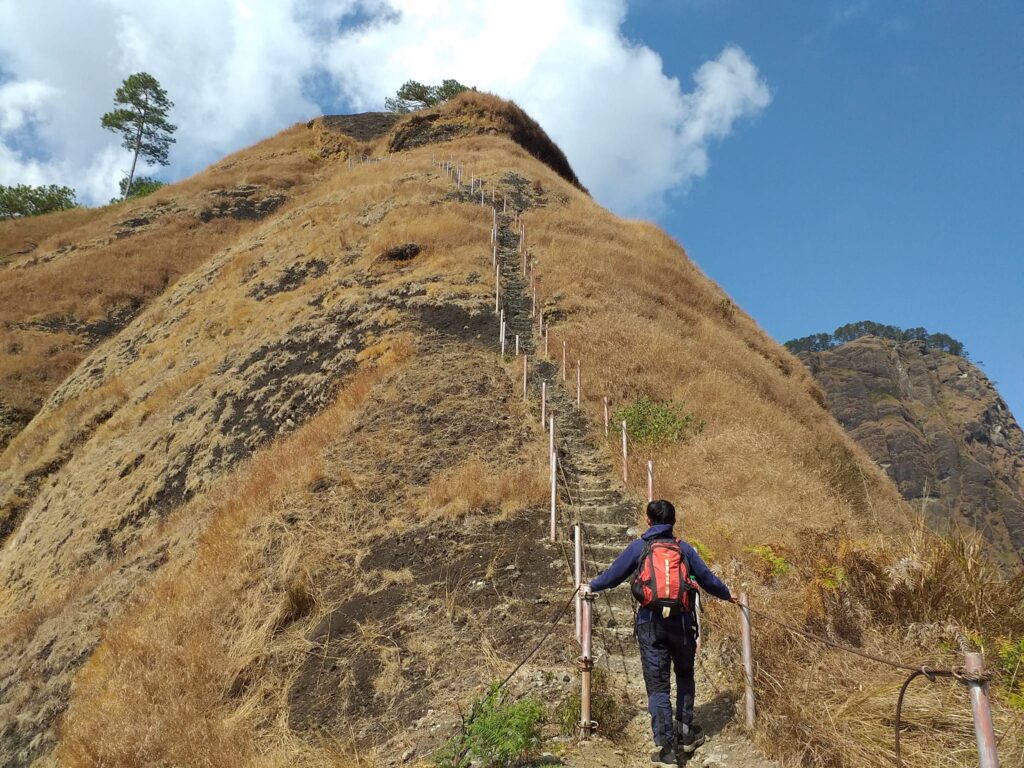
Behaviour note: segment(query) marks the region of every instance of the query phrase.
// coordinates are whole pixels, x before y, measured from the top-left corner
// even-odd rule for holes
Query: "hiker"
[[[648,530],[627,546],[606,571],[602,572],[583,588],[585,592],[597,592],[617,586],[633,576],[631,590],[640,605],[637,611],[635,633],[639,644],[654,740],[660,751],[650,758],[657,766],[677,766],[677,747],[687,754],[694,752],[704,741],[703,731],[693,720],[695,690],[694,667],[696,648],[695,584],[717,598],[735,602],[728,587],[715,576],[690,544],[674,537],[675,509],[667,500],[655,500],[647,505]],[[676,712],[674,722],[670,693],[673,666],[676,680]]]

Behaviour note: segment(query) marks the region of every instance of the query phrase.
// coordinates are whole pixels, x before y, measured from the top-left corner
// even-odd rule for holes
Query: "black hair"
[[[675,524],[676,514],[674,506],[668,500],[656,500],[648,503],[646,513],[649,520],[652,525],[663,524]]]

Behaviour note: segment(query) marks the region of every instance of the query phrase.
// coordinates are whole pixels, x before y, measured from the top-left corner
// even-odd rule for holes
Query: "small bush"
[[[757,555],[766,567],[767,565],[768,575],[778,577],[786,575],[790,570],[790,566],[784,558],[776,552],[772,546],[768,545],[760,545],[756,546],[746,547],[744,551]]]
[[[461,732],[442,747],[433,757],[436,768],[467,768],[475,758],[486,768],[510,765],[527,757],[540,745],[544,708],[540,701],[530,698],[510,702],[504,692],[494,684],[485,697],[475,702]]]
[[[664,445],[679,442],[691,434],[702,432],[704,424],[691,412],[686,411],[683,403],[659,403],[646,398],[640,398],[616,412],[616,421],[626,421],[629,435],[634,441]]]
[[[686,539],[697,552],[697,553],[704,562],[709,565],[713,564],[715,557],[713,552],[702,541],[692,538]]]
[[[1024,709],[1024,660],[1024,636],[1015,640],[1008,638],[999,638],[996,643],[996,648],[1002,673],[1005,675],[1005,683],[1008,693],[1007,700],[1015,708]]]
[[[622,734],[630,721],[632,709],[627,694],[623,688],[614,684],[604,669],[595,667],[592,674],[591,715],[592,719],[597,722],[599,735],[613,739]],[[555,716],[563,735],[570,736],[575,734],[580,715],[580,692],[577,687],[557,708]]]

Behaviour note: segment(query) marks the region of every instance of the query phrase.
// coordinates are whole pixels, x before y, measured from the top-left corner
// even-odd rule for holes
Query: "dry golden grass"
[[[136,343],[138,356],[125,359],[98,349],[0,459],[0,484],[5,491],[67,452],[68,462],[27,499],[18,545],[0,555],[4,571],[17,572],[0,605],[27,657],[37,650],[39,627],[57,622],[100,642],[76,680],[56,759],[63,765],[375,765],[356,717],[324,741],[291,727],[288,697],[306,657],[331,645],[313,646],[314,629],[376,590],[364,580],[381,534],[422,540],[473,518],[494,525],[544,503],[544,435],[528,416],[515,380],[474,338],[426,333],[418,321],[418,308],[431,303],[485,313],[490,301],[487,209],[446,199],[449,183],[430,166],[431,146],[350,170],[329,157],[315,163],[319,183],[300,200],[220,250],[149,306],[116,343]],[[938,621],[943,612],[885,614],[886,604],[911,605],[924,590],[961,596],[938,604],[987,636],[1013,629],[1004,618],[964,612],[955,561],[912,549],[913,521],[890,484],[821,408],[821,392],[797,361],[773,343],[689,262],[679,247],[650,224],[622,221],[597,207],[585,194],[503,136],[471,135],[444,147],[493,184],[511,169],[527,178],[546,205],[525,215],[556,347],[563,338],[583,361],[585,406],[596,442],[603,394],[617,407],[639,396],[681,400],[707,424],[699,436],[656,450],[634,445],[633,479],[647,457],[655,460],[658,495],[678,501],[683,531],[709,546],[731,580],[754,579],[760,564],[748,547],[769,544],[794,564],[791,572],[752,589],[755,603],[838,636],[857,628],[865,647],[915,658],[920,650],[901,635],[914,623]],[[272,341],[292,339],[314,314],[314,300],[341,313],[353,309],[373,324],[336,399],[291,434],[261,447],[244,465],[211,469],[192,501],[154,518],[132,519],[134,482],[158,483],[191,448],[200,456],[222,436],[220,423],[179,416],[242,388],[224,371]],[[798,648],[779,631],[757,626],[764,736],[786,733],[806,765],[879,765],[891,679],[879,684],[867,668],[838,665],[814,647]],[[509,660],[476,608],[460,602],[468,572],[445,572],[448,600],[431,593],[400,567],[386,578],[407,611],[430,611],[403,634],[404,651],[425,662],[422,686],[443,675],[455,680],[509,669]],[[329,661],[374,660],[367,695],[393,705],[392,691],[415,693],[392,644],[400,615],[361,618],[352,654]],[[273,173],[273,141],[220,162],[182,186],[193,193]],[[258,302],[247,291],[304,258],[322,258],[327,272]],[[905,553],[936,565],[900,599],[896,565]],[[130,518],[111,538],[122,554],[84,561],[100,534]],[[408,241],[422,245],[422,255],[406,264],[380,260],[382,251]],[[455,116],[472,127],[474,103],[486,128],[490,96],[463,98]],[[127,567],[166,542],[168,562],[151,575]],[[826,586],[826,565],[836,562],[852,574],[840,600]],[[67,601],[43,599],[91,578],[99,585]],[[90,596],[104,605],[104,623],[75,611]],[[472,626],[478,640],[470,649],[457,644],[456,624]],[[908,746],[911,767],[930,763],[934,750]],[[956,732],[961,723],[945,713],[927,725]],[[529,549],[539,545],[522,535],[494,546]],[[989,584],[986,595],[1014,595],[1015,585]],[[146,456],[126,481],[119,474],[140,452]],[[614,439],[607,443],[609,472],[616,468]],[[84,427],[112,409],[91,434]],[[991,603],[1011,617],[1011,603]],[[100,364],[98,381],[84,374]]]
[[[254,183],[295,196],[312,180],[315,168],[306,158],[312,140],[305,126],[297,126],[224,160],[197,176],[162,189],[145,198],[95,209],[80,209],[0,223],[0,270],[4,264],[3,255],[21,249],[27,239],[37,244],[29,253],[11,257],[0,282],[0,403],[31,416],[96,343],[94,339],[117,331],[117,323],[108,330],[101,328],[116,311],[131,313],[146,305],[178,279],[256,227],[259,223],[219,217],[203,225],[195,215],[210,204],[204,196],[207,191]],[[154,222],[130,237],[118,238],[121,222],[141,216],[152,217]]]

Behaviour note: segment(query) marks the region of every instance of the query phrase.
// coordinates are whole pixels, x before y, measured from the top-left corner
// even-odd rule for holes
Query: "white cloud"
[[[133,0],[33,1],[0,0],[0,66],[12,79],[0,87],[0,182],[52,180],[76,186],[82,199],[100,203],[114,194],[119,170],[128,164],[115,136],[99,128],[99,116],[110,107],[113,91],[127,73],[144,69],[157,77],[176,103],[171,120],[179,125],[170,174],[178,177],[320,110],[303,89],[304,78],[328,73],[340,96],[357,110],[380,109],[384,98],[409,77],[430,82],[452,77],[519,101],[562,146],[580,177],[600,201],[623,213],[657,213],[667,191],[682,188],[707,172],[709,143],[728,136],[737,120],[757,115],[770,101],[769,89],[744,51],[731,45],[696,71],[694,89],[685,93],[678,80],[665,74],[658,54],[621,36],[626,0],[523,0],[518,3],[481,3],[476,0],[329,0],[178,0],[174,4]],[[28,156],[25,141],[14,140],[30,130],[36,151]],[[359,25],[344,26],[358,12]]]

